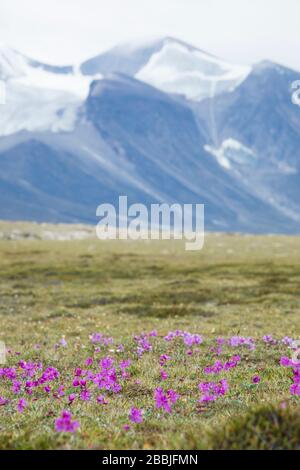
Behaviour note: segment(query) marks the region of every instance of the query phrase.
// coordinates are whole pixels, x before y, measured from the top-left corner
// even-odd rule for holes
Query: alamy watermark
[[[298,106],[300,106],[300,80],[297,80],[293,82],[291,86],[292,90],[294,90],[292,94],[292,103]]]
[[[175,203],[170,205],[165,203],[157,204],[150,204],[150,211],[146,205],[138,203],[128,206],[127,196],[120,196],[118,207],[108,203],[99,205],[96,211],[96,215],[101,218],[96,227],[97,237],[102,240],[124,240],[128,239],[133,240],[169,240],[173,239],[178,240],[186,240],[185,247],[186,251],[201,250],[204,244],[204,204],[179,204]]]

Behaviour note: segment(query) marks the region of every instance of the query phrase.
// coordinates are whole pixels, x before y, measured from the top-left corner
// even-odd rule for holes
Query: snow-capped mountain
[[[0,79],[5,82],[6,100],[5,105],[1,107],[0,120],[0,136],[8,136],[23,130],[31,132],[50,130],[54,132],[73,130],[78,109],[88,94],[91,78],[85,77],[78,71],[72,67],[56,67],[43,64],[28,58],[16,51],[5,46],[0,46]]]
[[[144,43],[124,44],[85,62],[78,66],[58,67],[40,63],[4,45],[0,46],[0,79],[6,83],[6,106],[1,110],[0,121],[0,136],[7,136],[23,130],[30,131],[70,131],[74,129],[79,109],[83,102],[87,98],[91,81],[116,72],[132,76],[165,92],[182,95],[189,99],[199,101],[207,97],[214,96],[225,91],[230,91],[243,81],[250,71],[250,67],[231,65],[183,42],[172,38],[162,38]]]
[[[254,67],[252,72],[249,76],[234,92],[217,97],[212,104],[210,100],[201,102],[197,112],[201,127],[206,129],[210,142],[204,149],[214,155],[220,163],[228,167],[229,171],[251,188],[253,194],[263,198],[279,211],[300,223],[300,149],[299,145],[300,135],[300,109],[291,102],[291,84],[300,77],[298,73],[282,66],[269,62],[262,62]]]
[[[300,77],[296,72],[268,62],[251,67],[235,66],[173,38],[165,38],[144,43],[121,45],[78,66],[55,67],[35,61],[7,47],[0,47],[0,76],[6,87],[6,104],[0,106],[0,186],[1,198],[0,217],[10,219],[96,222],[95,209],[102,202],[116,203],[120,194],[127,194],[130,202],[206,203],[206,228],[211,230],[300,233],[300,187],[299,182],[300,160],[300,110],[290,102],[290,88],[292,81]]]
[[[189,99],[198,100],[227,91],[232,90],[242,82],[250,72],[251,68],[247,66],[239,66],[230,64],[203,51],[171,37],[155,40],[142,44],[126,44],[117,47],[82,64],[81,70],[86,74],[100,73],[106,75],[112,72],[118,72],[132,76],[168,93],[180,94]]]

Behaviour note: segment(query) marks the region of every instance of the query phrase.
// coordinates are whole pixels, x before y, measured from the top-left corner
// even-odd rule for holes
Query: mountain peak
[[[292,80],[294,79],[296,80],[298,76],[298,72],[285,66],[275,62],[273,62],[269,60],[264,60],[259,62],[254,65],[253,70],[254,74],[259,75],[266,78],[266,77],[271,75],[275,77],[275,76],[280,77],[291,77],[288,79]]]
[[[176,38],[172,36],[165,36],[160,38],[160,41],[162,45],[167,45],[165,44],[172,45],[177,45],[185,48],[189,51],[197,51],[210,57],[216,57],[206,51],[188,43],[183,40]]]
[[[113,72],[122,73],[138,79],[168,93],[184,95],[186,98],[198,101],[214,94],[230,90],[243,81],[250,71],[250,67],[238,66],[228,63],[214,56],[179,39],[169,36],[139,41],[133,41],[122,44],[81,64],[81,70],[84,75],[93,75],[99,73],[106,76]]]

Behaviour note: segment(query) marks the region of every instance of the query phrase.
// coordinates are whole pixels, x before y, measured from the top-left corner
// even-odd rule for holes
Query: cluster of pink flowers
[[[93,333],[90,337],[90,339],[92,343],[107,346],[113,344],[113,338],[109,337],[106,337],[101,334],[96,332],[97,333]]]
[[[219,360],[215,362],[212,366],[205,367],[204,369],[204,373],[208,375],[211,374],[219,374],[223,371],[227,371],[236,367],[241,360],[241,357],[238,355],[232,357],[227,361],[223,363]]]
[[[183,332],[183,338],[184,344],[190,347],[191,347],[194,345],[200,345],[203,341],[202,337],[198,334],[192,334],[187,332]]]
[[[169,362],[171,360],[171,356],[167,355],[168,354],[164,354],[160,356],[159,361],[160,366],[165,366],[167,362]]]
[[[27,395],[32,395],[34,390],[43,385],[45,392],[49,393],[51,389],[50,384],[52,382],[59,378],[59,373],[57,369],[53,367],[48,367],[44,370],[41,362],[37,363],[28,362],[21,360],[18,365],[21,371],[18,376],[16,368],[0,368],[0,377],[4,378],[12,383],[12,390],[14,394],[19,394],[24,391]]]
[[[69,411],[65,410],[63,410],[60,417],[55,421],[55,430],[58,432],[69,432],[73,433],[77,431],[80,426],[78,421],[74,420],[72,420],[72,415]]]
[[[236,336],[232,336],[229,340],[228,343],[231,347],[248,346],[248,347],[250,350],[254,350],[255,348],[255,342],[253,338],[251,337]]]
[[[92,396],[88,388],[92,384],[96,385],[98,389],[118,393],[122,391],[122,386],[119,380],[124,380],[130,377],[129,373],[127,371],[131,364],[131,360],[125,360],[121,361],[117,368],[114,365],[114,359],[108,356],[99,361],[98,365],[98,369],[95,373],[89,369],[76,368],[72,385],[76,389],[75,392],[69,395],[69,402],[73,402],[75,398],[79,395],[79,398],[83,401],[89,401]],[[86,359],[85,364],[93,365],[93,361]],[[76,392],[77,388],[81,392]]]
[[[17,376],[16,368],[12,367],[13,368],[8,367],[6,368],[0,368],[0,377],[5,378],[9,380],[12,380],[16,378]]]
[[[7,383],[11,383],[11,389],[14,395],[26,395],[33,396],[34,400],[39,399],[41,391],[54,398],[60,400],[65,396],[65,389],[71,390],[67,397],[69,406],[77,399],[86,402],[92,400],[96,395],[97,389],[115,393],[120,393],[122,389],[121,382],[131,377],[128,371],[132,362],[128,359],[121,360],[119,364],[114,365],[114,359],[108,356],[100,360],[98,364],[94,361],[93,357],[88,357],[85,361],[85,369],[79,367],[75,368],[73,377],[70,384],[66,384],[58,383],[61,379],[60,373],[57,368],[50,366],[44,368],[42,362],[27,362],[23,360],[19,361],[18,365],[18,369],[14,367],[8,367],[0,368],[0,378]],[[17,409],[21,414],[28,406],[27,402],[23,396],[17,403]],[[104,395],[96,397],[97,403],[102,404],[108,403]],[[9,403],[8,399],[4,397],[0,397],[0,405],[3,406]],[[94,366],[94,371],[90,368]]]
[[[295,341],[295,340],[287,336],[283,337],[285,338],[282,338],[281,342],[285,345],[289,347],[293,347],[292,346]]]
[[[182,338],[183,340],[184,345],[188,347],[187,351],[185,352],[189,355],[193,355],[193,346],[202,344],[203,340],[202,336],[198,334],[192,334],[188,332],[180,330],[175,330],[177,331],[171,331],[163,338],[168,342],[172,341],[176,338]]]
[[[290,392],[292,395],[296,395],[300,396],[300,372],[299,368],[294,368],[293,373],[293,383],[290,388]]]
[[[160,366],[163,367],[167,365],[167,364],[171,359],[170,355],[164,354],[160,356],[159,361]],[[160,372],[161,380],[163,381],[167,379],[168,377],[168,375],[166,371],[162,368],[161,368]]]
[[[202,395],[199,401],[200,403],[214,401],[221,396],[225,395],[229,389],[228,384],[226,379],[223,379],[218,382],[203,382],[199,384],[199,390],[201,391]]]
[[[275,345],[277,344],[277,340],[273,338],[273,336],[269,334],[270,335],[267,335],[263,336],[263,341],[267,344],[271,345]]]
[[[18,405],[17,407],[19,412],[22,413],[27,406],[28,406],[27,401],[23,398],[19,400]]]
[[[130,413],[129,417],[132,422],[137,423],[141,423],[143,420],[143,416],[142,418],[143,412],[144,411],[138,408],[132,407]]]
[[[3,397],[1,387],[0,406],[4,407],[8,405],[26,417],[32,408],[32,402],[46,397],[47,401],[54,400],[61,405],[62,412],[55,422],[56,432],[76,432],[79,428],[79,422],[72,418],[72,414],[63,408],[68,407],[74,409],[74,402],[83,405],[87,402],[92,402],[102,406],[108,405],[116,394],[121,394],[134,373],[132,362],[146,353],[156,354],[158,350],[156,342],[157,331],[135,335],[130,360],[124,353],[124,348],[122,344],[112,349],[113,338],[107,337],[98,332],[90,335],[89,351],[83,359],[69,370],[63,369],[59,370],[51,365],[45,365],[40,361],[26,361],[19,358],[20,353],[7,352],[18,357],[13,367],[0,367],[0,379],[5,388],[12,392],[12,398]],[[231,348],[245,347],[251,351],[255,349],[256,344],[281,349],[285,346],[291,349],[295,348],[295,342],[290,338],[276,339],[271,335],[266,335],[256,343],[252,337],[236,336],[229,338],[217,338],[209,349],[213,362],[206,365],[203,370],[204,374],[219,376],[215,381],[204,381],[199,384],[201,395],[199,403],[208,404],[222,397],[228,392],[229,386],[226,378],[218,379],[237,367],[242,359],[240,355],[228,356],[233,353]],[[169,332],[161,343],[162,349],[158,356],[160,379],[156,377],[157,383],[170,379],[177,355],[173,348],[178,346],[188,354],[202,351],[202,347],[196,348],[203,343],[203,336],[180,330]],[[154,389],[154,408],[171,414],[179,397],[176,391],[166,386]],[[287,357],[283,356],[279,362],[282,366],[291,368],[293,373],[290,393],[295,396],[300,396],[300,364]],[[129,410],[129,419],[131,423],[140,424],[149,414],[142,409],[134,406]],[[252,389],[261,382],[261,377],[257,373],[251,377]],[[142,381],[135,377],[135,382],[138,386]],[[131,425],[125,424],[124,429],[129,430]],[[225,359],[220,360],[221,354],[226,354]],[[179,338],[179,343],[169,344]],[[66,340],[63,347],[67,348]],[[64,354],[64,349],[58,353]]]
[[[217,355],[215,356],[220,356],[222,354],[223,346],[224,345],[226,344],[226,340],[223,338],[217,338],[216,342],[217,344],[217,346],[216,347],[212,346],[210,349],[210,351],[211,353]]]
[[[188,332],[179,330],[175,330],[177,331],[171,331],[163,338],[167,341],[171,341],[176,338],[180,337],[183,338],[184,344],[185,344],[190,347],[194,345],[198,345],[202,343],[203,341],[202,337],[198,334],[192,334]]]
[[[0,396],[0,406],[3,406],[9,403],[9,400],[7,398]]]
[[[254,375],[252,378],[252,382],[253,384],[257,384],[261,382],[261,377],[258,375]]]
[[[158,331],[154,330],[149,333],[143,333],[134,337],[135,342],[136,340],[137,346],[137,350],[136,350],[139,357],[141,357],[145,352],[149,352],[152,350],[152,346],[148,339],[151,337],[155,337],[157,336],[157,332]]]
[[[292,367],[293,376],[292,378],[292,382],[293,382],[290,388],[290,391],[291,395],[295,395],[300,396],[300,362],[295,362],[291,359],[287,357],[281,357],[280,364],[284,367]]]
[[[174,405],[177,401],[179,397],[179,396],[174,390],[170,389],[165,392],[164,392],[162,388],[157,388],[155,391],[154,395],[156,408],[160,409],[160,408],[164,409],[167,413],[171,413],[172,411],[172,405]]]

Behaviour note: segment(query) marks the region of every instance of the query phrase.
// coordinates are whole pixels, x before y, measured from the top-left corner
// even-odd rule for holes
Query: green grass
[[[206,448],[233,448],[239,445],[239,423],[247,422],[248,446],[272,448],[289,445],[283,438],[275,443],[264,435],[272,436],[274,421],[264,415],[266,425],[256,426],[255,416],[259,407],[273,405],[280,414],[290,413],[298,417],[300,400],[289,395],[290,373],[278,365],[281,355],[288,352],[283,346],[265,347],[260,341],[255,352],[242,349],[242,364],[228,374],[229,394],[204,408],[197,402],[199,398],[198,383],[205,379],[203,367],[214,362],[209,349],[217,336],[248,335],[260,339],[269,332],[279,339],[286,335],[296,338],[300,336],[300,239],[291,237],[211,235],[206,237],[205,248],[200,252],[185,252],[183,243],[177,241],[129,242],[101,242],[93,238],[80,241],[52,241],[38,240],[0,241],[0,337],[12,351],[20,351],[22,359],[39,359],[60,369],[67,377],[93,350],[88,336],[97,330],[125,344],[125,351],[117,357],[132,358],[131,379],[125,384],[122,394],[109,397],[109,404],[101,407],[93,402],[87,404],[77,401],[72,406],[72,411],[81,424],[80,431],[73,436],[54,433],[54,421],[63,407],[62,403],[51,399],[32,401],[23,414],[16,413],[16,399],[6,406],[0,406],[0,448],[94,448],[98,449],[155,448],[185,449]],[[153,390],[160,385],[158,356],[167,353],[176,359],[169,369],[170,377],[162,386],[175,389],[181,397],[169,417],[154,409]],[[188,357],[181,342],[167,343],[161,337],[175,328],[202,334],[205,340],[198,353]],[[153,340],[154,350],[137,361],[133,349],[133,335],[156,328],[161,336]],[[144,408],[144,421],[127,431],[123,430],[131,405]],[[64,334],[69,347],[54,352],[53,346]],[[258,386],[251,385],[251,377],[257,373],[261,374],[262,380]],[[7,385],[0,382],[0,395],[8,395]],[[8,364],[13,365],[20,359],[9,354]],[[238,352],[227,348],[222,359]],[[288,405],[288,411],[281,410],[279,404],[284,400]],[[40,352],[32,349],[37,342],[42,346]],[[297,439],[292,436],[290,440],[295,448]],[[299,431],[296,425],[294,436],[298,437]]]

